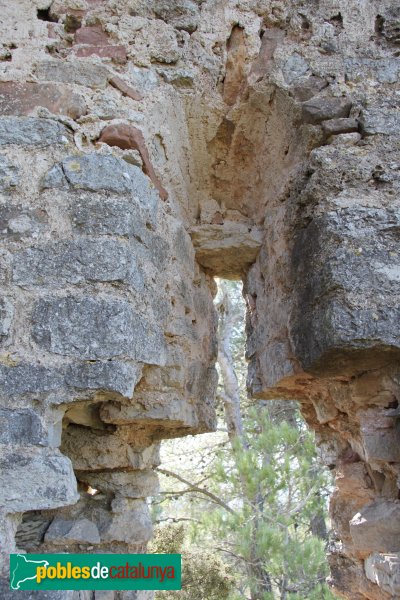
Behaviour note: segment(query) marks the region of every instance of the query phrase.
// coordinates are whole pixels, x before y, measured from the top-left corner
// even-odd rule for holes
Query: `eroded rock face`
[[[7,569],[7,553],[16,548],[49,551],[141,551],[152,534],[145,497],[158,489],[154,472],[160,439],[211,430],[214,426],[215,360],[215,317],[212,305],[213,275],[246,279],[249,388],[254,397],[299,399],[307,422],[316,430],[323,456],[338,478],[330,509],[338,541],[331,553],[332,585],[338,595],[353,600],[399,597],[398,529],[400,468],[399,443],[399,218],[398,9],[391,0],[320,2],[199,1],[43,2],[3,2],[0,31],[4,45],[0,71],[0,279],[4,292],[0,301],[0,439],[3,470],[0,537],[3,576]],[[76,600],[75,592],[51,592],[48,600]],[[132,595],[110,592],[104,600],[128,600]],[[1,597],[15,597],[4,582]],[[98,591],[79,598],[100,600]],[[147,600],[152,594],[139,592],[136,600]]]

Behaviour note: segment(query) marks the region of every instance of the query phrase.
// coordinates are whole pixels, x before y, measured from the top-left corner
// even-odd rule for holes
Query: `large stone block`
[[[315,124],[321,123],[324,120],[348,117],[352,104],[348,98],[317,97],[319,98],[314,98],[307,101],[302,104],[302,114],[303,118],[306,123]]]
[[[53,545],[65,547],[66,544],[76,543],[79,544],[96,544],[100,543],[100,537],[98,529],[95,523],[86,518],[82,518],[75,520],[71,520],[59,518],[55,518],[46,532],[45,537],[45,542]]]
[[[390,416],[390,410],[386,411],[377,409],[360,412],[360,430],[362,443],[365,453],[366,458],[369,463],[374,462],[388,462],[393,463],[400,462],[400,425],[398,419],[399,416]]]
[[[88,87],[104,89],[107,86],[109,75],[107,68],[101,65],[97,65],[92,63],[76,62],[67,62],[59,60],[52,60],[39,62],[36,68],[35,73],[38,79],[43,81],[56,81],[66,83],[72,83]]]
[[[163,364],[165,360],[165,342],[162,331],[149,324],[143,315],[139,313],[125,300],[87,297],[79,298],[68,296],[59,298],[43,299],[37,302],[33,315],[33,337],[37,344],[53,353],[93,360],[121,356],[125,356],[149,363]]]
[[[42,188],[51,188],[55,187],[88,190],[94,192],[106,191],[122,195],[132,195],[136,197],[140,205],[151,212],[155,211],[158,203],[158,195],[145,174],[136,166],[114,156],[93,153],[82,156],[72,156],[67,158],[60,164],[52,168],[45,177]]]
[[[322,125],[324,132],[327,136],[333,135],[337,135],[355,132],[359,131],[358,130],[358,120],[351,118],[341,118],[337,119],[333,119],[326,121],[324,121]]]
[[[74,504],[79,498],[77,491],[75,478],[70,460],[55,449],[24,448],[20,447],[8,448],[3,448],[0,458],[0,505],[4,507],[10,512],[22,512],[30,510],[49,509]]]
[[[118,402],[112,402],[103,403],[101,407],[101,417],[103,421],[110,423],[123,425],[136,423],[142,426],[156,426],[166,434],[174,428],[190,428],[195,429],[198,424],[196,413],[194,407],[178,394],[174,394],[170,392],[161,392],[158,391],[147,394],[139,395],[134,399],[137,401],[129,404],[122,404]]]
[[[0,396],[6,399],[12,397],[29,393],[40,393],[58,390],[63,387],[63,378],[60,372],[53,369],[49,369],[39,365],[26,363],[12,365],[0,364]]]
[[[86,427],[71,425],[64,432],[61,450],[70,457],[76,471],[87,472],[110,470],[130,470],[147,469],[158,463],[158,447],[153,445],[141,451],[133,448],[129,443],[117,436],[104,431],[94,431]],[[81,473],[79,478],[85,480],[85,475]]]
[[[0,444],[18,444],[25,445],[38,444],[46,445],[46,438],[40,418],[32,409],[19,409],[13,410],[6,408],[0,408]]]
[[[110,515],[109,522],[104,524],[101,530],[101,534],[102,540],[112,542],[110,541],[123,542],[129,544],[134,544],[149,541],[153,534],[153,527],[148,507],[145,501],[138,499],[134,499],[116,498],[112,503],[112,514]]]
[[[59,86],[52,84],[46,84],[34,82],[26,82],[22,83],[18,82],[6,81],[8,82],[0,82],[0,115],[13,115],[22,116],[31,114],[36,107],[45,107],[52,113],[66,115],[73,119],[78,118],[87,113],[87,106],[82,96],[74,92],[67,86]]]
[[[397,231],[400,220],[399,212],[395,209],[346,208],[329,212],[315,218],[305,229],[298,231],[293,250],[293,276],[295,280],[295,305],[291,319],[292,334],[297,356],[305,368],[335,368],[350,367],[353,360],[368,360],[368,349],[382,350],[385,355],[400,349],[400,338],[397,330],[393,326],[399,319],[400,282],[397,261]],[[378,356],[375,352],[374,365]]]
[[[400,77],[400,66],[398,60],[394,58],[371,59],[365,58],[351,58],[345,60],[346,74],[346,80],[354,82],[362,82],[369,78],[374,79],[383,84],[388,84],[396,83]]]
[[[92,488],[102,491],[121,495],[128,498],[145,498],[149,496],[153,496],[157,494],[159,490],[159,485],[158,478],[155,472],[151,470],[142,470],[140,471],[127,472],[121,471],[90,473],[85,473],[83,477],[84,481],[89,484]]]
[[[400,316],[400,307],[372,308],[361,308],[347,304],[344,297],[336,299],[332,298],[323,302],[316,308],[313,316],[307,324],[308,329],[299,328],[295,332],[295,346],[304,368],[321,372],[326,369],[333,373],[342,369],[348,372],[358,364],[359,368],[371,366],[378,358],[389,361],[397,356],[400,345],[399,333],[393,330],[393,322],[399,322]]]
[[[115,356],[124,355],[132,356],[134,352],[134,332],[136,322],[140,322],[140,318],[126,301],[89,297],[77,298],[69,296],[39,301],[33,315],[33,336],[36,342],[47,350],[54,353],[90,359],[110,358]]]
[[[155,220],[155,215],[153,210],[142,210],[140,204],[130,200],[115,198],[86,198],[77,200],[71,203],[69,210],[71,217],[73,227],[80,232],[99,235],[112,234],[120,236],[144,238],[146,234],[146,223],[149,219],[150,226]],[[145,204],[146,198],[141,198],[142,203]]]
[[[282,71],[285,81],[290,85],[300,78],[306,75],[310,68],[310,66],[307,62],[302,56],[297,53],[293,53],[286,62],[283,67]]]
[[[68,367],[66,375],[66,383],[71,386],[81,389],[99,389],[116,392],[126,397],[132,398],[135,387],[141,377],[142,369],[140,365],[118,361],[110,361],[102,362],[98,361],[96,362],[88,362],[75,364]]]
[[[37,146],[50,146],[56,144],[64,144],[68,142],[67,131],[63,125],[55,121],[49,119],[14,117],[2,117],[0,120],[0,145]]]
[[[365,572],[368,579],[377,585],[386,592],[391,595],[392,598],[396,598],[400,597],[400,553],[382,554],[374,553],[365,560]]]
[[[328,86],[328,82],[324,79],[320,77],[313,75],[308,75],[306,76],[300,77],[294,80],[292,86],[292,91],[297,100],[301,102],[309,100],[320,92]]]
[[[202,225],[193,227],[191,233],[192,240],[196,253],[196,258],[198,262],[212,272],[220,277],[240,277],[255,260],[262,244],[263,232],[259,229],[240,222],[226,222],[222,225]]]
[[[75,284],[85,281],[126,281],[130,279],[130,272],[134,268],[132,255],[127,244],[116,240],[105,239],[97,240],[89,240],[85,239],[74,242],[63,242],[51,243],[35,248],[30,248],[14,255],[13,281],[19,285],[25,285],[62,284],[63,280]]]
[[[389,104],[382,106],[372,106],[367,108],[362,111],[360,118],[361,129],[365,135],[373,135],[377,134],[390,135],[400,135],[400,121],[398,118],[398,107]]]
[[[350,532],[355,550],[362,555],[367,556],[374,552],[379,552],[388,553],[400,551],[400,501],[391,501],[383,499],[379,499],[374,502],[362,508],[360,512],[354,516],[350,523]]]

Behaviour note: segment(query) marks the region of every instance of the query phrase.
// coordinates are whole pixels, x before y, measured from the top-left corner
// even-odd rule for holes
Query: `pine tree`
[[[235,282],[220,282],[216,304],[219,315],[220,424],[227,434],[217,434],[214,447],[196,451],[196,437],[191,443],[193,447],[192,467],[185,465],[184,475],[160,469],[169,475],[169,487],[175,478],[174,489],[166,493],[163,499],[168,498],[168,511],[175,514],[172,520],[186,522],[186,531],[191,535],[192,545],[182,544],[184,560],[191,562],[189,581],[193,579],[193,573],[206,571],[224,582],[218,596],[212,595],[210,586],[205,590],[208,577],[199,577],[195,596],[190,595],[191,586],[187,584],[182,598],[212,600],[246,598],[250,600],[307,600],[334,599],[325,582],[328,570],[325,557],[326,535],[326,499],[329,492],[330,478],[318,463],[314,437],[307,429],[294,402],[273,400],[255,402],[247,398],[245,391],[246,365],[244,358],[244,306],[239,284]],[[169,442],[170,447],[182,448],[182,441]],[[163,591],[157,598],[169,600]],[[169,526],[164,529],[164,536],[169,530]],[[193,552],[193,546],[202,551]]]

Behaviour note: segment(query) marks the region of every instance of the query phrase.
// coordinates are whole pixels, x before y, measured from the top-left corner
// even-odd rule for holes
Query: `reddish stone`
[[[217,211],[213,217],[211,223],[214,224],[218,224],[223,225],[224,223],[224,219],[221,213]]]
[[[127,60],[126,50],[124,46],[86,46],[75,49],[75,54],[78,58],[82,58],[91,56],[95,55],[101,58],[109,58],[116,62],[120,64],[125,64]]]
[[[124,149],[134,149],[139,151],[143,162],[143,172],[147,174],[158,191],[161,199],[165,201],[168,197],[168,193],[161,183],[157,176],[151,163],[149,155],[142,132],[135,127],[127,124],[119,124],[117,125],[110,125],[103,129],[99,141],[105,143],[110,146],[115,146]]]
[[[283,39],[285,34],[281,29],[267,29],[263,34],[259,55],[253,63],[251,70],[251,75],[257,80],[265,76],[270,70],[272,66],[274,52]]]
[[[244,31],[242,27],[236,25],[233,29],[227,43],[227,55],[225,79],[224,78],[223,96],[225,103],[231,106],[235,103],[237,98],[246,84],[245,69],[247,54]]]
[[[0,82],[0,115],[13,115],[22,116],[31,114],[35,108],[41,106],[46,108],[51,112],[55,114],[63,114],[75,119],[87,113],[87,107],[83,97],[78,94],[73,92],[67,87],[49,83],[42,83],[30,82],[22,83],[8,81],[10,82]]]
[[[119,90],[122,94],[129,97],[134,100],[139,101],[143,99],[142,95],[127,84],[119,77],[115,76],[110,79],[109,82],[112,86]]]
[[[58,37],[56,31],[56,24],[54,23],[47,23],[48,35],[48,37],[53,39]]]
[[[97,46],[101,46],[108,45],[108,37],[107,35],[100,26],[91,26],[89,27],[82,27],[78,29],[75,33],[74,42],[76,44],[85,44]]]

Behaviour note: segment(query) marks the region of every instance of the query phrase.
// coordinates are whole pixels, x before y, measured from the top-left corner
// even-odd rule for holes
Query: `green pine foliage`
[[[311,535],[311,523],[316,514],[324,513],[329,484],[329,476],[318,465],[313,435],[306,429],[297,411],[292,408],[291,420],[294,426],[285,421],[277,422],[271,416],[267,402],[256,407],[250,407],[244,420],[245,446],[237,442],[232,450],[228,447],[219,451],[217,464],[212,479],[212,491],[229,500],[229,506],[235,510],[233,515],[217,507],[203,516],[203,525],[206,530],[212,530],[219,540],[222,547],[228,540],[228,549],[236,558],[245,578],[252,563],[256,561],[260,568],[270,579],[276,595],[264,594],[265,598],[293,598],[304,600],[333,598],[324,582],[328,573],[325,554],[326,540]],[[260,582],[249,576],[248,587],[258,589]]]
[[[149,552],[160,553],[180,553],[182,557],[182,591],[163,591],[157,593],[157,600],[232,600],[232,593],[235,584],[235,580],[232,574],[232,568],[228,563],[224,562],[220,556],[208,548],[197,547],[187,542],[188,538],[185,527],[181,524],[177,525],[171,524],[158,528],[157,533],[149,548]]]
[[[244,357],[244,307],[240,285],[236,282],[223,282],[229,292],[232,323],[231,353],[240,389],[243,436],[228,440],[222,403],[218,410],[220,431],[208,445],[202,444],[200,435],[185,441],[173,440],[164,445],[165,457],[178,456],[175,471],[197,485],[195,491],[171,478],[163,479],[165,494],[154,502],[153,511],[158,520],[183,520],[185,525],[160,525],[152,550],[162,552],[183,552],[183,590],[179,592],[157,592],[156,600],[240,600],[335,600],[325,582],[328,572],[326,557],[326,505],[331,486],[330,474],[318,463],[314,436],[306,427],[295,402],[272,400],[255,402],[247,398],[245,384],[247,366]]]

